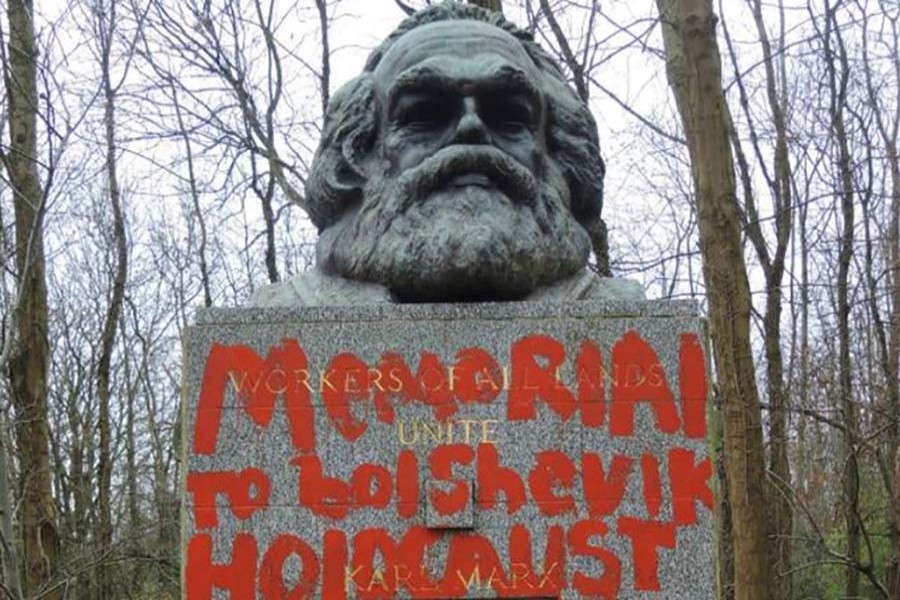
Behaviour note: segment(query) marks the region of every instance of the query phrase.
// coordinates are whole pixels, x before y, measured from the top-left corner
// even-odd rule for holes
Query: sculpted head
[[[423,10],[406,20],[370,57],[362,74],[339,90],[329,103],[323,134],[306,189],[306,208],[321,233],[316,255],[320,270],[349,279],[383,284],[401,301],[507,300],[520,298],[584,269],[592,245],[586,230],[601,217],[603,165],[599,155],[595,124],[587,107],[568,87],[559,68],[526,34],[496,14],[472,6],[448,2]]]

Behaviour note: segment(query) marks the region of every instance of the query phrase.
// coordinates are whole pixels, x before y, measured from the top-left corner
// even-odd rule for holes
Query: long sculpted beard
[[[401,302],[432,302],[514,300],[571,275],[585,266],[590,248],[589,236],[568,210],[568,187],[559,171],[548,164],[541,186],[527,169],[498,150],[483,146],[458,146],[445,149],[396,178],[379,175],[369,179],[361,206],[324,231],[317,246],[318,262],[324,271],[351,279],[382,284]],[[491,188],[474,185],[454,186],[449,182],[460,174],[485,174],[494,184]]]

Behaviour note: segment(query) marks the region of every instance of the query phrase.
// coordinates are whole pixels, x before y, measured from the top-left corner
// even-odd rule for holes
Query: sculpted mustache
[[[446,185],[455,177],[467,174],[477,174],[486,176],[515,203],[533,204],[539,193],[539,184],[530,171],[518,162],[496,148],[477,145],[458,145],[443,149],[425,160],[419,165],[403,174],[399,182],[411,197],[423,197],[434,190]]]

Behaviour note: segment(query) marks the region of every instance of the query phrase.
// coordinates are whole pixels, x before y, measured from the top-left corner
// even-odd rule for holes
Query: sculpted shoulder
[[[261,287],[250,298],[249,305],[263,307],[324,306],[344,306],[392,303],[393,299],[385,287],[375,284],[354,281],[326,274],[317,269],[292,277],[286,281]]]
[[[334,306],[345,306],[393,303],[397,301],[383,285],[358,282],[328,275],[318,270],[312,270],[283,282],[258,288],[248,304],[259,307]],[[531,301],[549,302],[590,301],[640,301],[646,299],[643,287],[636,281],[626,279],[600,277],[587,269],[575,275],[536,291],[524,300]]]

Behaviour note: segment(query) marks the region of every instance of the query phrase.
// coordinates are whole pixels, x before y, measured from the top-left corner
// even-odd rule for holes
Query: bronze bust
[[[585,103],[570,89],[557,65],[526,33],[497,14],[470,5],[448,2],[418,11],[400,25],[370,56],[362,74],[339,89],[328,106],[322,139],[311,168],[304,206],[320,233],[315,270],[258,291],[255,305],[324,305],[405,302],[503,301],[529,299],[643,298],[643,291],[633,282],[598,277],[586,268],[592,243],[587,232],[601,220],[604,165],[599,153],[596,125]]]

